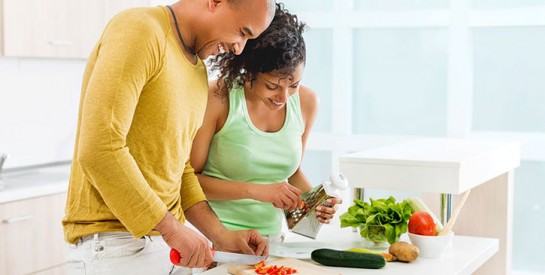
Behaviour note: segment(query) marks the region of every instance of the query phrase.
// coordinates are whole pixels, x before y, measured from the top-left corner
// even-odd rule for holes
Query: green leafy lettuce
[[[369,203],[356,199],[353,206],[349,207],[348,211],[340,216],[341,227],[360,227],[360,235],[365,238],[373,241],[377,243],[383,242],[385,237],[390,244],[399,240],[400,235],[407,232],[408,221],[411,215],[412,211],[407,201],[404,200],[397,204],[395,199],[391,195],[390,198],[374,200],[371,197]]]

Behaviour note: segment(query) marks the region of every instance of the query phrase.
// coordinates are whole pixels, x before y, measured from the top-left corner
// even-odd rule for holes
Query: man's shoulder
[[[163,7],[158,6],[156,7],[139,7],[129,8],[121,11],[112,18],[114,19],[119,17],[131,20],[136,20],[145,22],[149,17],[154,18],[154,17],[158,18],[164,16],[164,12],[162,8]]]
[[[155,32],[164,29],[166,23],[168,25],[168,18],[161,7],[138,7],[136,8],[131,8],[124,10],[117,14],[111,19],[109,23],[110,27],[114,27],[123,28],[124,30],[143,31],[148,32],[146,31]]]

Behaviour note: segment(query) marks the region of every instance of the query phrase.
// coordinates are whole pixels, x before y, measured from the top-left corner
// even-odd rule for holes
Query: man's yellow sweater
[[[83,235],[109,231],[128,231],[136,237],[156,233],[151,230],[164,216],[167,210],[181,221],[185,220],[183,211],[206,198],[188,160],[192,141],[202,122],[206,105],[208,87],[206,68],[200,59],[195,66],[186,59],[171,29],[165,7],[131,9],[123,12],[111,20],[89,58],[83,79],[75,149],[63,226],[66,240],[73,244]]]

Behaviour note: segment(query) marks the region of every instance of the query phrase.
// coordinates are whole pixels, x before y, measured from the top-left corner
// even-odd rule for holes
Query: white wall
[[[15,168],[71,160],[75,138],[75,134],[82,77],[86,61],[82,59],[51,59],[9,58],[0,56],[0,153],[7,153],[9,157],[5,164],[4,168]],[[166,5],[175,2],[175,0],[149,0],[149,6]]]
[[[41,164],[51,162],[70,160],[72,157],[81,82],[85,61],[80,60],[33,59],[0,57],[0,152],[9,154],[9,158],[5,164],[5,168],[9,168]]]

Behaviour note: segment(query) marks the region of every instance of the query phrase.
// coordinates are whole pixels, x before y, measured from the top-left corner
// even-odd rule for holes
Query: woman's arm
[[[317,115],[319,100],[314,91],[305,86],[301,86],[299,92],[300,93],[301,109],[305,126],[305,130],[302,137],[303,147],[303,156],[304,154],[307,140]],[[319,221],[327,224],[333,217],[338,207],[337,204],[341,204],[342,200],[339,198],[330,198],[325,201],[330,206],[318,206],[316,213]],[[289,178],[289,182],[294,186],[298,187],[303,193],[312,189],[312,186],[302,171],[300,166],[295,173]]]
[[[298,205],[301,192],[295,187],[286,182],[282,182],[266,184],[261,184],[245,182],[229,181],[216,178],[201,174],[196,174],[208,199],[213,200],[225,200],[248,199],[252,199],[264,202],[270,202],[277,208],[293,210]]]
[[[222,127],[226,120],[228,113],[228,100],[220,98],[215,94],[216,89],[218,88],[215,81],[209,83],[209,91],[207,104],[202,126],[198,131],[193,141],[190,158],[191,164],[194,169],[196,174],[202,173],[207,160],[211,142],[214,135]]]
[[[301,85],[299,91],[301,110],[305,127],[302,137],[302,143],[303,157],[305,150],[308,137],[313,125],[317,115],[318,109],[319,100],[315,92],[309,88],[305,86]],[[302,191],[304,193],[312,189],[312,186],[302,171],[300,166],[295,173],[289,178],[288,182]]]

